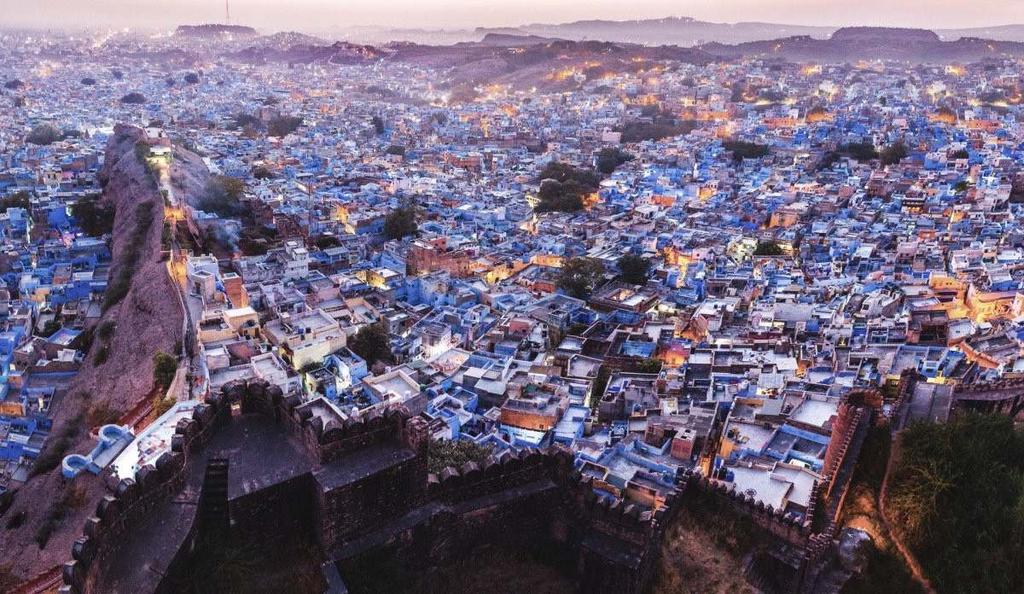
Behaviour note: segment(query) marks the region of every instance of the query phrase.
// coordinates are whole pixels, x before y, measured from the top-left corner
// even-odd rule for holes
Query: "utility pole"
[[[230,19],[229,0],[225,0],[225,24],[230,24]]]

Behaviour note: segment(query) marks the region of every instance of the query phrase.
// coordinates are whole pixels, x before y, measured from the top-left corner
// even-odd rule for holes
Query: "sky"
[[[253,26],[266,32],[282,30],[321,31],[359,25],[383,26],[393,28],[460,28],[506,26],[544,22],[563,22],[586,19],[608,19],[621,20],[683,16],[718,22],[754,21],[814,25],[879,25],[933,28],[956,28],[1024,23],[1024,0],[586,0],[229,0],[233,23]],[[8,26],[57,27],[131,26],[167,28],[181,23],[224,22],[224,0],[0,0],[0,24]]]

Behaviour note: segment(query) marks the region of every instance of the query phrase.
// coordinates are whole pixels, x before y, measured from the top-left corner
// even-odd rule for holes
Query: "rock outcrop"
[[[72,444],[66,453],[87,451],[96,441],[89,436],[90,418],[96,418],[98,410],[108,417],[129,412],[153,396],[153,354],[160,350],[173,354],[181,337],[183,313],[165,263],[161,258],[163,199],[151,174],[136,153],[136,144],[145,139],[144,131],[136,127],[118,125],[106,148],[104,165],[100,175],[104,185],[103,199],[115,207],[112,244],[113,260],[109,275],[111,287],[120,274],[129,280],[123,298],[105,309],[97,325],[113,323],[113,332],[104,339],[97,332],[86,361],[62,399],[55,403],[53,436],[67,434]],[[84,502],[93,502],[104,490],[98,478],[85,472],[70,483],[62,478],[59,467],[30,479],[15,493],[13,503],[4,515],[4,524],[16,514],[24,518],[18,527],[5,530],[0,541],[0,557],[20,578],[29,579],[60,564],[90,511]],[[181,179],[201,179],[206,173],[204,165],[202,171],[177,173]],[[48,539],[37,538],[41,525],[51,527]],[[175,165],[195,169],[197,160]],[[99,349],[106,349],[105,358],[96,356]],[[74,497],[65,497],[73,483]],[[139,226],[148,219],[145,229]]]

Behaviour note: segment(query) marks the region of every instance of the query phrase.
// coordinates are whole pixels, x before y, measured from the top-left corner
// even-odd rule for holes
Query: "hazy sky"
[[[561,22],[584,19],[629,19],[686,16],[722,22],[749,21],[829,25],[860,24],[952,28],[1024,22],[1024,0],[573,0],[229,0],[233,23],[251,25],[264,30],[321,30],[357,25],[377,25],[397,27],[454,28],[513,25],[538,22]],[[223,22],[225,0],[0,0],[0,23],[12,26],[66,24],[73,26],[169,26],[182,23]]]

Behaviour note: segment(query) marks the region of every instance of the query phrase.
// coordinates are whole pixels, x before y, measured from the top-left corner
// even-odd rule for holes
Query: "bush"
[[[892,475],[887,499],[893,525],[913,550],[936,589],[941,592],[1019,592],[1024,591],[1024,503],[1024,435],[1016,429],[1012,419],[1001,415],[968,414],[945,424],[915,424],[902,434],[900,457]]]
[[[176,358],[162,351],[158,351],[153,358],[154,365],[153,374],[153,380],[155,385],[162,390],[165,390],[171,386],[177,371],[178,365]]]
[[[72,509],[81,507],[86,502],[86,495],[83,487],[78,484],[71,484],[66,486],[59,499],[48,508],[35,534],[35,541],[40,549],[44,549],[49,540],[52,533],[64,520]]]
[[[34,462],[29,472],[30,478],[50,471],[58,466],[72,445],[80,430],[83,419],[81,413],[79,415],[67,421],[56,434],[50,436],[40,454]]]
[[[109,424],[116,423],[120,420],[121,413],[105,404],[99,404],[90,408],[86,419],[88,427],[98,427]]]
[[[842,145],[838,148],[838,152],[843,155],[848,156],[855,159],[859,162],[864,162],[878,158],[878,151],[871,142],[860,142],[858,143],[850,143]]]
[[[94,338],[94,328],[87,328],[74,338],[69,345],[72,348],[87,353],[90,351]]]
[[[82,85],[87,86],[94,86],[97,82],[95,78],[89,77],[85,77],[80,80]]]
[[[108,286],[104,297],[103,310],[105,311],[122,300],[127,294],[131,286],[132,279],[141,256],[141,251],[147,235],[155,217],[153,202],[145,202],[137,204],[135,213],[136,223],[132,231],[132,235],[125,240],[119,258],[119,265],[112,281]]]
[[[12,79],[4,82],[4,88],[10,90],[17,90],[23,87],[24,83],[18,79]]]
[[[49,337],[51,336],[63,328],[63,326],[58,319],[51,319],[46,322],[43,327],[40,331],[40,335],[44,337]]]
[[[198,74],[190,72],[184,76],[184,81],[188,84],[194,85],[199,83],[200,79]]]
[[[177,401],[174,398],[158,396],[154,404],[153,411],[153,417],[158,418],[171,409]]]
[[[26,142],[37,145],[48,145],[63,139],[64,135],[60,129],[52,123],[47,122],[35,125],[26,137]]]

